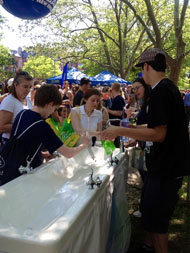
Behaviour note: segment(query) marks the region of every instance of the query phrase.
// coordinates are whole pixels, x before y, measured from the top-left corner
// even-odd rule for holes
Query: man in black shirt
[[[84,77],[84,78],[81,79],[80,83],[80,87],[77,93],[75,94],[73,103],[73,107],[79,106],[81,105],[85,103],[82,100],[84,96],[84,94],[89,87],[90,89],[90,81],[89,79]]]
[[[147,176],[142,191],[141,201],[142,223],[145,230],[147,232],[144,246],[137,252],[145,252],[168,253],[168,229],[169,221],[173,213],[178,197],[178,191],[182,184],[182,176],[186,175],[190,175],[190,145],[184,107],[180,92],[175,84],[165,77],[166,61],[164,52],[158,48],[153,48],[143,52],[141,56],[141,60],[137,67],[141,67],[143,76],[146,83],[151,85],[152,89],[147,114],[147,126],[132,128],[125,128],[112,126],[103,132],[102,139],[111,139],[119,135],[125,136],[144,141],[146,141],[146,156]],[[152,245],[153,247],[151,252]]]
[[[110,119],[122,119],[123,107],[125,106],[125,102],[123,97],[122,97],[120,92],[121,88],[120,84],[118,83],[113,83],[112,86],[111,90],[112,98],[112,102],[110,108],[108,108],[109,118]],[[111,124],[118,126],[121,124],[118,122],[114,122]]]
[[[109,118],[110,119],[122,119],[123,107],[125,106],[125,102],[123,97],[121,95],[120,90],[121,92],[121,87],[119,83],[118,84],[117,82],[112,84],[111,92],[113,100],[112,98],[112,100],[110,108],[108,108]],[[120,146],[120,136],[119,136],[115,139],[114,143],[117,148],[121,147]],[[111,122],[111,125],[119,126],[120,125],[120,121],[115,121]]]

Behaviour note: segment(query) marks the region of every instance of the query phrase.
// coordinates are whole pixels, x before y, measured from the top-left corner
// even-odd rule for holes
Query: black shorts
[[[149,232],[154,233],[167,233],[168,231],[169,221],[173,213],[176,204],[178,199],[178,191],[181,187],[183,178],[173,179],[162,179],[148,175],[147,176],[142,189],[140,209],[142,213],[142,224],[144,229]]]

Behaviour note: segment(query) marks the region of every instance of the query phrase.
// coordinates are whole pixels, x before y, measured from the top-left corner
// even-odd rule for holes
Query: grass
[[[184,178],[182,189],[181,187],[179,194],[180,197],[173,216],[170,223],[169,230],[169,253],[190,253],[190,200],[189,203],[186,199],[187,195],[187,178],[188,177]],[[132,253],[138,244],[142,243],[144,239],[144,232],[141,226],[140,218],[136,218],[131,214],[138,209],[138,200],[140,196],[141,185],[132,185],[132,184],[128,186],[128,190],[127,194],[129,205],[129,213],[131,216],[131,220],[132,232],[130,248],[128,253]]]

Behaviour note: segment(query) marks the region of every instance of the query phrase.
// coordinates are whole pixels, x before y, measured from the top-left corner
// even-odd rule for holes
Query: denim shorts
[[[167,233],[170,219],[172,215],[178,199],[178,191],[181,187],[183,178],[165,179],[154,176],[147,175],[142,189],[141,198],[140,209],[142,213],[142,224],[145,231],[153,233]]]

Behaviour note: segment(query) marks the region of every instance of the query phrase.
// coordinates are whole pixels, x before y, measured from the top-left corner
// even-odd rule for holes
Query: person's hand
[[[96,136],[94,137],[100,138],[101,136],[101,132],[99,131],[86,131],[86,136],[92,136],[90,137]]]
[[[54,155],[50,154],[49,151],[41,151],[41,154],[44,159],[49,160],[54,158]]]
[[[102,140],[108,140],[113,141],[118,135],[119,137],[118,132],[118,127],[116,126],[111,126],[109,127],[105,130],[102,132],[101,137]]]
[[[130,140],[124,144],[125,148],[133,147],[136,146],[136,140],[132,140],[134,139]]]
[[[132,124],[128,124],[128,128],[137,128],[136,125]]]
[[[82,144],[86,147],[88,147],[90,143],[90,138],[87,136],[82,136],[81,138]]]
[[[63,100],[62,103],[62,104],[66,105],[70,104],[70,103],[69,99],[65,99],[67,100]]]
[[[85,133],[88,133],[84,130],[78,129],[74,131],[79,135],[83,137],[84,136],[89,136]]]
[[[133,114],[134,116],[135,108],[133,107],[128,107],[130,108],[126,108],[125,111],[125,112],[127,116],[127,118],[130,118]]]
[[[97,139],[101,139],[101,133],[103,133],[99,131],[95,131],[93,137],[94,135]]]

